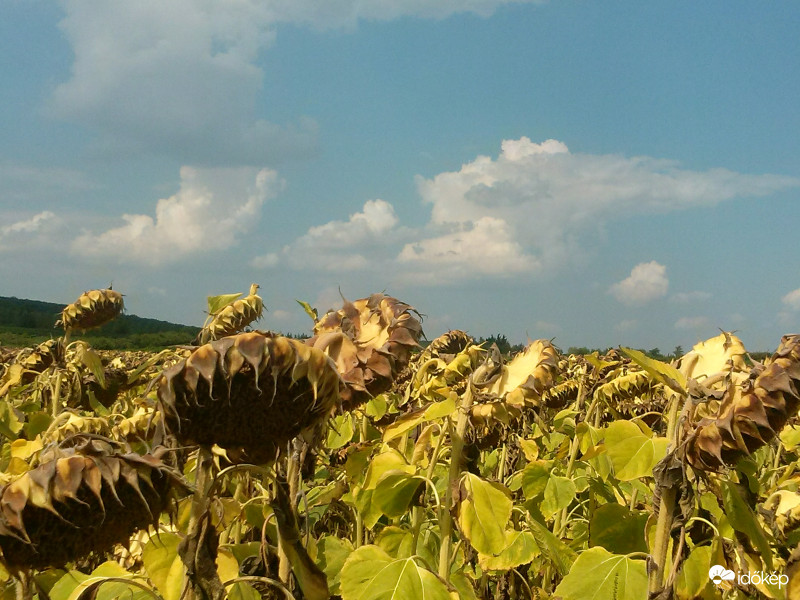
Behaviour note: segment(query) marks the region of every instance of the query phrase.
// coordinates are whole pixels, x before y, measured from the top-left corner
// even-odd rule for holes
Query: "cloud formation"
[[[360,270],[377,267],[391,260],[391,251],[387,248],[403,234],[396,227],[398,220],[392,205],[381,199],[367,200],[361,211],[351,214],[347,221],[334,220],[319,226],[313,226],[305,234],[286,246],[278,253],[269,253],[253,258],[250,265],[256,268],[272,268],[284,263],[297,270],[316,270],[337,271]]]
[[[233,169],[200,169],[183,167],[180,172],[181,179],[180,190],[172,196],[158,201],[155,210],[155,217],[142,214],[124,214],[122,218],[125,224],[99,234],[85,233],[72,242],[72,251],[79,256],[100,258],[114,257],[123,262],[134,262],[158,265],[176,261],[210,251],[224,249],[235,245],[238,235],[250,230],[259,217],[262,205],[283,187],[276,172],[268,169],[239,168]]]
[[[666,267],[654,261],[637,264],[632,270],[630,275],[623,280],[614,284],[609,288],[609,292],[619,301],[629,306],[640,306],[666,295],[669,285],[669,281],[666,275]]]
[[[789,310],[794,311],[800,311],[800,287],[790,292],[783,296],[781,300],[783,305]]]
[[[23,248],[23,241],[30,242],[30,237],[43,237],[46,232],[53,232],[51,231],[59,226],[59,218],[52,211],[42,211],[30,217],[13,222],[8,225],[0,226],[0,251],[5,251],[14,248]],[[41,244],[36,244],[37,248],[41,247]]]
[[[431,284],[442,284],[474,278],[504,276],[533,272],[539,268],[538,260],[526,254],[520,244],[513,240],[510,226],[502,219],[484,216],[454,232],[404,245],[397,259],[400,264],[411,268],[408,277],[416,283]]]
[[[800,179],[774,175],[743,175],[722,168],[701,172],[682,169],[673,161],[644,157],[629,158],[619,155],[572,154],[563,142],[551,139],[537,144],[525,136],[517,140],[503,140],[498,158],[479,156],[456,171],[441,173],[430,179],[417,178],[417,186],[423,201],[431,206],[431,225],[446,230],[481,231],[490,223],[505,249],[526,256],[525,264],[554,270],[582,253],[586,238],[600,231],[603,224],[633,215],[659,213],[710,206],[732,198],[764,195],[786,188],[800,185]],[[415,242],[417,263],[434,267],[445,258],[440,250],[454,240],[451,231]],[[450,254],[451,268],[458,262],[460,273],[481,275],[486,271],[469,269],[474,256],[463,254],[461,260]],[[520,261],[508,260],[503,263],[512,273],[520,269]],[[406,261],[413,256],[407,247],[401,256]]]
[[[703,328],[709,326],[709,321],[707,317],[701,316],[695,317],[682,317],[677,320],[675,324],[675,328],[681,330],[694,330]]]
[[[134,2],[98,3],[92,0],[63,0],[64,18],[59,24],[75,55],[69,79],[56,86],[47,108],[52,116],[84,125],[97,135],[97,151],[124,153],[155,152],[172,156],[184,163],[221,166],[258,165],[292,156],[307,155],[316,148],[317,124],[310,118],[299,115],[294,123],[276,124],[262,117],[256,102],[263,91],[264,75],[258,56],[274,43],[278,23],[309,24],[319,29],[353,27],[361,19],[387,20],[402,16],[442,18],[454,13],[467,11],[488,16],[499,5],[524,0],[444,0],[433,2],[414,0],[383,0],[378,2],[298,0],[244,0],[221,3],[198,0],[138,0]]]

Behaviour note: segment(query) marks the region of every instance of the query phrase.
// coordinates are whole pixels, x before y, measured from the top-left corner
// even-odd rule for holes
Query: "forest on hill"
[[[119,350],[151,348],[190,343],[201,328],[125,314],[99,329],[83,333],[76,333],[75,337],[89,340],[92,346],[99,349],[112,349]],[[41,301],[0,296],[0,346],[29,346],[60,336],[63,332],[54,325],[65,305]]]

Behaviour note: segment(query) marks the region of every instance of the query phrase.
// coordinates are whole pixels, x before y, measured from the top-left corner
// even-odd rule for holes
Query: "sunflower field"
[[[755,361],[732,331],[704,341],[670,364],[623,346],[602,354],[566,355],[548,340],[531,340],[521,352],[509,357],[456,329],[428,342],[416,309],[383,293],[349,302],[323,315],[301,301],[312,322],[306,339],[293,339],[257,327],[264,307],[255,283],[248,293],[209,297],[208,320],[196,341],[150,353],[94,350],[79,332],[103,326],[124,311],[123,296],[114,290],[91,290],[64,308],[58,323],[64,334],[32,348],[0,348],[0,595],[4,599],[254,600],[259,598],[368,600],[531,599],[595,600],[800,598],[800,335],[785,335],[767,360]]]

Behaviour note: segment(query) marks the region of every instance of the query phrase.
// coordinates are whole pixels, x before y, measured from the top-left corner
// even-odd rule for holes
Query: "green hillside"
[[[96,330],[73,335],[73,339],[88,339],[93,347],[101,349],[130,349],[161,348],[168,345],[184,344],[189,343],[197,334],[200,328],[125,314]],[[28,346],[63,334],[63,330],[53,327],[65,305],[40,301],[0,296],[0,346]]]

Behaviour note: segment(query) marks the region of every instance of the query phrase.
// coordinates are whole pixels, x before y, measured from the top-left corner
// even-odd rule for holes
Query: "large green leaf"
[[[342,568],[347,558],[353,552],[353,545],[349,540],[341,539],[331,535],[326,535],[321,537],[317,543],[317,564],[323,571],[327,578],[330,594],[335,595],[340,595],[340,577]]]
[[[531,500],[542,494],[545,490],[550,477],[550,463],[538,460],[527,464],[521,473],[521,486],[526,499]]]
[[[364,478],[363,488],[366,490],[371,490],[375,488],[382,477],[389,471],[398,470],[403,471],[409,474],[414,474],[416,470],[414,466],[410,465],[404,456],[394,448],[385,448],[371,460]]]
[[[703,591],[710,591],[712,584],[709,575],[709,570],[712,565],[712,550],[710,545],[696,546],[682,564],[676,578],[674,589],[678,600],[692,600],[700,596]]]
[[[330,419],[326,445],[328,449],[333,450],[343,447],[350,442],[354,434],[354,426],[352,413],[346,413],[336,416]]]
[[[462,479],[461,486],[464,494],[459,508],[458,522],[463,533],[477,551],[484,554],[497,555],[507,547],[506,527],[510,519],[513,505],[509,491],[501,484],[487,481],[471,473],[466,473]]]
[[[243,293],[236,293],[232,294],[226,294],[215,296],[207,296],[208,313],[211,315],[215,315],[225,307],[231,304],[241,297]]]
[[[455,412],[456,407],[454,398],[448,398],[439,402],[434,402],[424,407],[415,410],[403,415],[385,428],[383,437],[383,441],[387,442],[399,437],[403,434],[420,424],[442,418],[450,415]]]
[[[413,553],[413,536],[411,532],[400,527],[391,525],[383,528],[375,538],[374,543],[379,546],[394,558],[409,558]]]
[[[153,599],[152,593],[117,580],[118,579],[134,579],[133,575],[117,563],[109,561],[100,565],[89,575],[74,570],[69,572],[56,582],[49,594],[50,600],[75,600],[85,592],[88,597],[90,587],[96,587],[94,596],[95,600],[116,600],[124,597],[133,600]],[[144,584],[143,579],[138,579],[139,583]]]
[[[643,352],[629,348],[624,347],[620,347],[621,351],[635,362],[650,375],[656,380],[666,385],[679,394],[685,394],[687,384],[686,377],[677,369],[670,365],[648,357]]]
[[[654,466],[665,456],[668,443],[666,438],[655,437],[645,434],[636,423],[625,420],[612,422],[607,428],[604,436],[606,451],[614,470],[615,477],[622,481],[629,481],[647,476],[652,476]]]
[[[648,579],[645,560],[633,560],[622,555],[615,555],[600,547],[593,547],[580,554],[567,575],[555,590],[555,595],[560,596],[565,600],[645,600],[648,596]]]
[[[507,534],[509,544],[498,556],[489,556],[482,554],[478,555],[479,564],[482,569],[489,571],[506,571],[517,566],[530,563],[540,552],[533,535],[530,531],[514,531]]]
[[[721,482],[722,499],[726,517],[733,528],[746,536],[757,548],[768,570],[773,570],[772,552],[764,530],[758,522],[754,512],[741,496],[735,483],[726,479]]]
[[[142,555],[144,570],[164,600],[180,600],[182,595],[185,570],[184,565],[179,556],[177,550],[181,538],[176,534],[163,532],[148,541],[143,550]]]
[[[647,512],[641,511],[632,511],[626,506],[614,503],[607,503],[596,509],[592,515],[589,526],[589,546],[601,546],[616,554],[625,554],[648,551],[645,536],[645,528],[648,518]]]
[[[434,574],[418,565],[413,558],[394,559],[378,546],[366,545],[355,550],[347,559],[341,573],[341,595],[344,600],[407,600],[414,599],[437,600],[453,600],[446,586]]]
[[[540,506],[541,511],[544,516],[548,518],[565,508],[568,507],[576,495],[576,488],[574,482],[569,478],[551,475],[548,480],[544,492],[544,498]]]
[[[530,519],[531,532],[537,545],[542,552],[553,564],[561,575],[566,575],[577,557],[577,553],[556,536],[548,529],[543,525],[534,519]]]
[[[401,470],[393,470],[385,473],[378,482],[374,490],[372,498],[382,513],[390,517],[399,517],[404,515],[417,494],[420,487],[425,485],[425,479],[420,476],[411,475]]]

